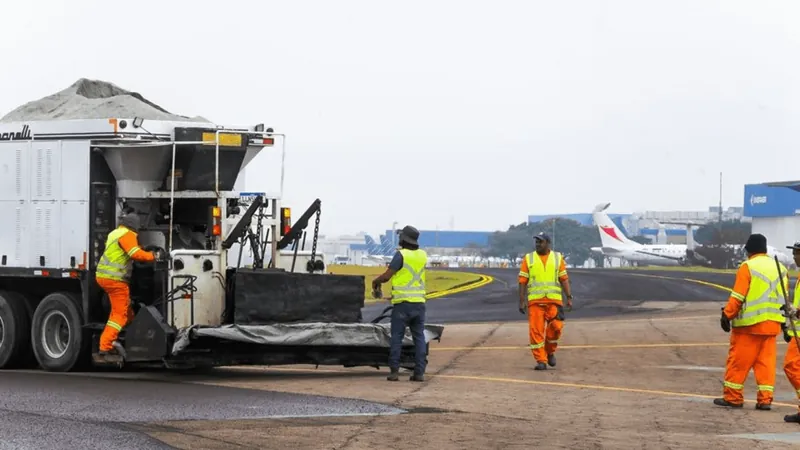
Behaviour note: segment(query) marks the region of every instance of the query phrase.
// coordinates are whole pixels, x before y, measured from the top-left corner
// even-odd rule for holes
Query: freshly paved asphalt
[[[610,269],[573,269],[569,271],[574,300],[572,312],[568,313],[568,318],[589,318],[625,314],[629,312],[629,306],[652,301],[725,301],[728,295],[719,288],[687,281],[683,278],[692,278],[731,287],[735,276],[726,274],[647,270],[630,271]],[[427,322],[444,324],[451,323],[528,320],[518,312],[518,269],[462,269],[493,276],[495,281],[484,287],[428,301],[426,309]],[[367,306],[363,311],[364,320],[370,320],[378,316],[387,305],[383,303]],[[648,312],[645,308],[637,312]]]
[[[261,418],[265,417],[370,414],[395,414],[401,411],[391,407],[363,401],[239,389],[177,382],[146,381],[75,374],[50,374],[35,372],[0,372],[0,449],[80,448],[85,449],[115,448],[142,449],[170,448],[132,429],[130,424],[176,420]],[[678,273],[636,271],[639,275],[613,270],[571,270],[570,274],[575,298],[574,308],[567,318],[598,317],[626,313],[625,306],[647,301],[725,300],[727,294],[719,289],[679,279],[690,275]],[[481,288],[429,301],[427,322],[440,323],[526,320],[517,310],[517,269],[489,269],[481,271],[496,278],[494,282]],[[387,305],[378,304],[365,307],[364,320],[371,320]],[[708,281],[730,286],[733,277],[724,275]],[[717,276],[717,274],[690,274],[695,280],[705,275]],[[672,278],[667,279],[648,276],[653,274]]]
[[[76,374],[72,375],[28,372],[0,372],[0,449],[105,449],[109,448],[148,449],[170,448],[128,428],[129,424],[178,420],[212,420],[310,416],[398,414],[403,410],[366,401],[252,390],[174,382],[105,378]]]

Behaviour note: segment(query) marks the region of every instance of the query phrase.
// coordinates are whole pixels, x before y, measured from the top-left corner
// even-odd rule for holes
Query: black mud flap
[[[127,353],[125,362],[154,362],[161,361],[169,355],[175,338],[175,332],[166,322],[158,309],[152,306],[140,307],[134,319],[125,329],[124,347]]]
[[[258,325],[276,323],[313,322],[357,323],[361,321],[365,298],[365,282],[363,276],[294,273],[278,270],[238,269],[234,275],[233,297],[234,323],[240,325]]]

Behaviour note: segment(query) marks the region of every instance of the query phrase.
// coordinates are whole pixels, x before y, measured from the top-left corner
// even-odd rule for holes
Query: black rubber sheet
[[[241,269],[235,273],[234,312],[234,323],[238,325],[262,325],[280,323],[317,322],[353,323],[360,322],[365,299],[365,281],[363,276],[295,273],[282,271]]]
[[[191,327],[180,330],[173,346],[172,354],[176,355],[189,346],[191,340],[206,337],[253,344],[284,346],[332,346],[355,347],[380,347],[389,348],[391,340],[390,323],[298,323],[296,324],[240,325],[234,324],[215,327]],[[425,341],[440,340],[445,326],[436,324],[425,324]],[[413,345],[413,340],[407,327],[403,340],[403,346]]]

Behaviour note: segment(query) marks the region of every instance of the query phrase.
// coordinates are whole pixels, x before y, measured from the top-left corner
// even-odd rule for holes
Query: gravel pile
[[[128,91],[108,82],[86,79],[82,78],[66,89],[46,97],[22,105],[1,118],[0,122],[85,119],[102,119],[118,117],[140,117],[151,120],[161,120],[209,122],[201,117],[189,117],[173,114],[163,108],[148,100],[138,93]]]

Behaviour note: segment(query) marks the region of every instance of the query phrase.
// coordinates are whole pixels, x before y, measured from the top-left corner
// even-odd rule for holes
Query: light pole
[[[399,245],[399,237],[397,232],[397,228],[398,222],[394,221],[392,225],[392,240],[394,247],[400,246]]]

